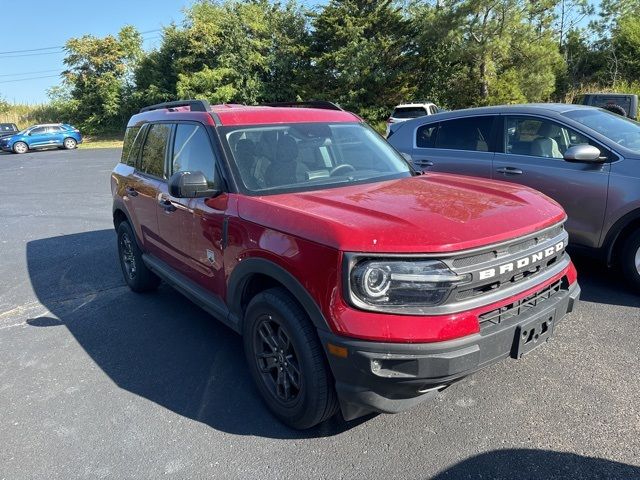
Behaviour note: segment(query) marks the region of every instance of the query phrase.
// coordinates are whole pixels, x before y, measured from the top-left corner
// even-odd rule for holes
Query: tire
[[[13,146],[13,151],[18,154],[22,154],[27,153],[29,149],[28,145],[24,142],[16,142]]]
[[[156,290],[160,283],[160,279],[143,263],[142,254],[138,246],[133,232],[128,222],[124,221],[119,224],[117,229],[118,249],[119,258],[123,274],[125,281],[131,290],[141,293]]]
[[[71,150],[76,148],[77,146],[77,141],[70,137],[68,137],[64,139],[63,144],[64,149]]]
[[[602,108],[611,112],[619,115],[624,117],[628,116],[625,110],[622,106],[615,104],[608,104],[602,107]]]
[[[332,417],[338,411],[338,403],[333,380],[314,327],[307,315],[287,291],[281,288],[272,288],[257,294],[250,302],[247,308],[243,324],[243,338],[245,354],[250,372],[263,399],[273,414],[283,423],[295,429],[305,429],[310,428]]]
[[[640,292],[640,230],[637,230],[627,239],[624,245],[621,258],[621,265],[624,276],[631,285],[636,291]]]

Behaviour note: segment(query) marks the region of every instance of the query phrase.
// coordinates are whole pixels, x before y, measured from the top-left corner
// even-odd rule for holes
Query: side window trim
[[[594,143],[596,147],[600,149],[601,153],[604,153],[607,158],[604,162],[605,164],[613,162],[619,159],[619,157],[617,153],[594,138],[590,135],[579,130],[572,126],[568,125],[560,120],[537,114],[529,114],[525,113],[521,114],[509,113],[501,113],[500,115],[504,117],[502,124],[502,135],[503,139],[502,144],[502,153],[510,155],[531,156],[527,155],[507,153],[507,140],[506,129],[508,118],[521,118],[525,117],[543,121],[548,121],[556,124],[563,128],[574,131],[587,138]],[[548,158],[546,157],[534,157],[537,158]],[[555,160],[565,160],[556,158]]]

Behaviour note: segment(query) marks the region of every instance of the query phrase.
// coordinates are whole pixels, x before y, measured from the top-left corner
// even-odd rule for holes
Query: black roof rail
[[[262,104],[262,106],[277,107],[310,108],[314,108],[323,109],[344,111],[339,105],[328,101],[316,100],[310,100],[312,101],[290,102],[280,102],[268,103]]]
[[[192,111],[202,112],[206,112],[210,110],[210,106],[207,100],[179,100],[175,101],[165,102],[145,107],[141,109],[139,113],[147,112],[157,110],[164,109],[168,109],[180,107],[189,106]]]

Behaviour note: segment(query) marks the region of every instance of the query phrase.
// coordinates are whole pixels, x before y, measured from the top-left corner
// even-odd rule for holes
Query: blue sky
[[[159,29],[173,21],[182,21],[182,9],[191,4],[193,0],[66,0],[60,3],[43,0],[30,0],[28,14],[19,21],[10,21],[6,16],[0,28],[0,52],[62,46],[69,38],[89,34],[100,36],[117,33],[124,24],[133,24],[140,32],[157,31],[144,34],[144,48],[151,48],[159,42]],[[39,103],[47,100],[46,89],[59,83],[58,75],[64,68],[62,62],[64,55],[60,48],[40,51],[0,54],[0,96],[11,102],[26,103]],[[37,79],[33,77],[49,77]],[[8,13],[6,7],[3,12]]]

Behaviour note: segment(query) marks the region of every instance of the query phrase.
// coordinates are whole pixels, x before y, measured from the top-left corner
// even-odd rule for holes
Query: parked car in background
[[[67,124],[44,124],[32,126],[22,131],[0,139],[0,149],[20,154],[35,149],[56,147],[67,149],[75,149],[78,144],[82,143],[83,138],[79,130],[72,126]]]
[[[13,135],[19,131],[15,123],[0,123],[0,138],[2,138]]]
[[[386,132],[387,137],[390,133],[391,127],[394,124],[400,123],[415,118],[438,113],[438,108],[435,104],[428,102],[420,102],[416,103],[408,103],[397,105],[394,109],[387,121]]]
[[[568,235],[562,226],[567,216],[557,203],[526,187],[452,175],[418,175],[392,147],[355,115],[326,102],[280,106],[210,105],[205,101],[192,100],[148,106],[129,120],[121,160],[112,172],[113,216],[122,270],[128,286],[137,293],[156,289],[162,278],[241,335],[249,370],[265,403],[282,422],[297,428],[308,428],[334,415],[340,408],[347,421],[373,411],[395,413],[412,407],[471,373],[509,356],[517,359],[548,340],[563,317],[572,310],[580,294],[576,272],[565,250]],[[523,387],[537,379],[522,379]]]
[[[629,281],[640,291],[640,123],[594,107],[562,104],[532,104],[489,107],[454,111],[408,122],[400,126],[388,140],[399,151],[409,155],[417,169],[438,172],[449,172],[508,181],[527,185],[548,195],[560,203],[568,213],[567,227],[572,245],[598,255],[610,265],[619,264]]]
[[[577,104],[586,105],[603,108],[616,113],[624,115],[634,120],[637,120],[638,106],[638,96],[633,94],[603,93],[578,94],[573,100],[573,104]]]

